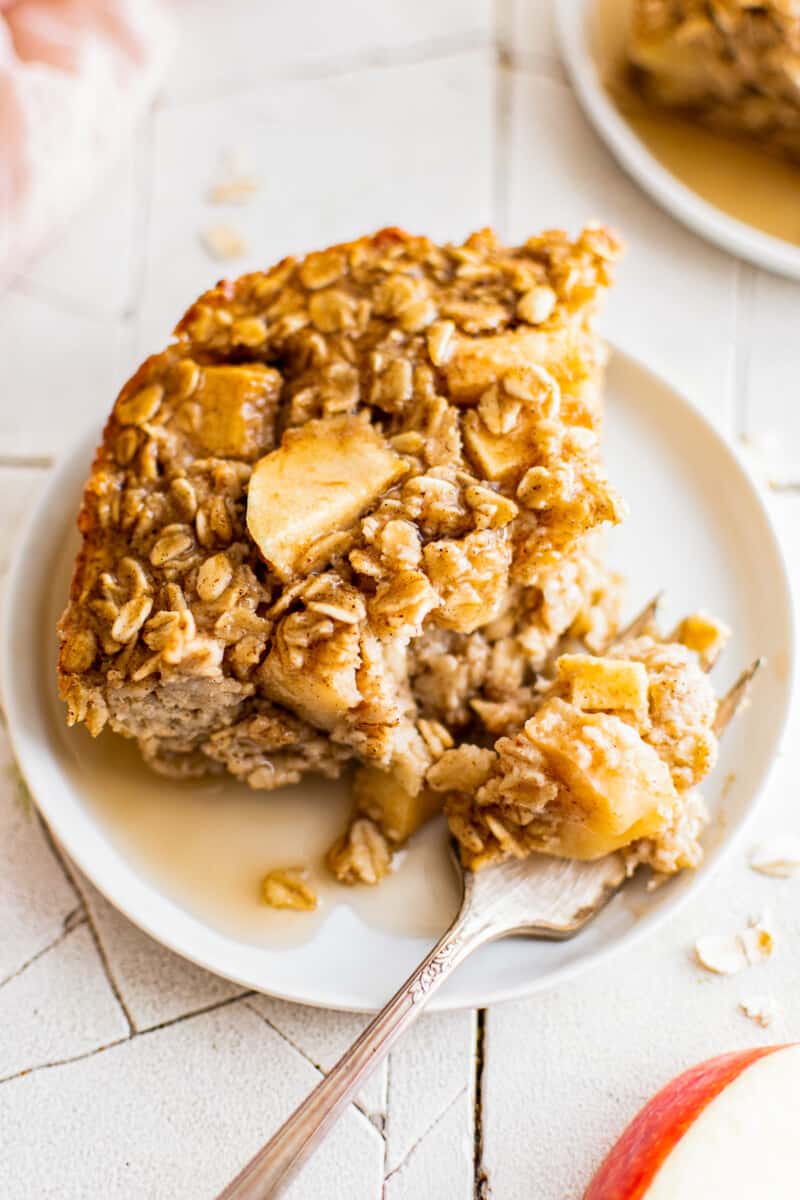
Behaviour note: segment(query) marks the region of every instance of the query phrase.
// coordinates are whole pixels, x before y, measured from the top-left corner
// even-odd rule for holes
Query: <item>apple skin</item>
[[[651,1099],[626,1128],[601,1165],[584,1194],[583,1200],[643,1200],[658,1170],[673,1148],[705,1108],[752,1063],[785,1047],[776,1045],[724,1054],[696,1065],[675,1078]]]

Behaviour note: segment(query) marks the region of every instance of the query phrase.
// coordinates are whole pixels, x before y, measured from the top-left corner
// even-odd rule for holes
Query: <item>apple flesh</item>
[[[796,1200],[800,1193],[800,1137],[798,1133],[798,1097],[800,1093],[800,1045],[764,1047],[726,1054],[695,1066],[668,1084],[636,1116],[606,1158],[584,1194],[584,1200],[758,1200]]]

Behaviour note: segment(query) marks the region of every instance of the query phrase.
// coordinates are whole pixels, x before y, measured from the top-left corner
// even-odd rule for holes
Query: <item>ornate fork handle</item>
[[[429,997],[473,950],[497,934],[490,923],[473,913],[466,900],[453,924],[388,1003],[326,1076],[292,1114],[284,1124],[219,1196],[217,1200],[266,1200],[279,1195],[323,1138],[364,1082],[388,1053],[395,1042],[422,1011]]]

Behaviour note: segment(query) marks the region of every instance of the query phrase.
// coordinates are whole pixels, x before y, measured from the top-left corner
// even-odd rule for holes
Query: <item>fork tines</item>
[[[760,656],[745,669],[726,694],[719,700],[713,727],[714,732],[718,738],[724,732],[728,725],[747,700],[752,682],[756,674],[766,661]]]

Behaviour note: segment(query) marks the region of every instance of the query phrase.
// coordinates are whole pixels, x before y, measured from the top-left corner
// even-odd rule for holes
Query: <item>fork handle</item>
[[[283,1125],[223,1191],[216,1200],[263,1200],[280,1195],[400,1036],[420,1014],[430,996],[471,952],[492,936],[487,924],[472,917],[466,902],[451,926],[389,1002]]]

